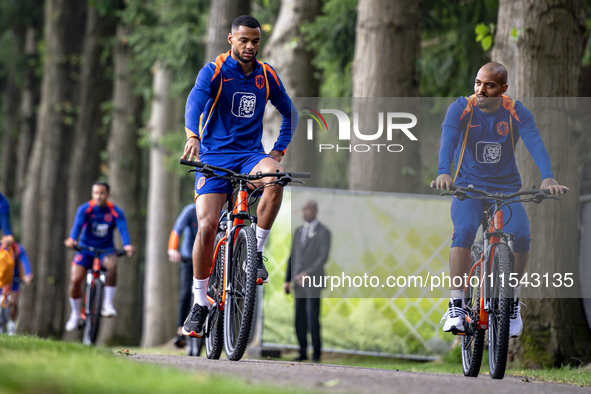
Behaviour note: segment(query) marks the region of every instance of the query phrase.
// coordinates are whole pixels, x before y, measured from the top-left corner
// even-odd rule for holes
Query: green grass
[[[183,392],[265,392],[272,393],[288,391],[275,387],[253,386],[237,379],[220,378],[196,371],[192,373],[180,371],[170,367],[163,367],[127,360],[124,352],[114,352],[104,349],[85,347],[80,344],[41,339],[36,337],[0,335],[0,392],[41,392],[64,393],[110,393],[114,392],[131,393],[145,392],[156,393]]]

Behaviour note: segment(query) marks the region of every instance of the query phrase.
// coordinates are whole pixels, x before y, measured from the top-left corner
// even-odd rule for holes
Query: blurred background
[[[23,290],[18,331],[62,339],[68,311],[67,290],[72,254],[63,247],[77,206],[90,199],[91,183],[101,179],[111,184],[111,200],[125,211],[137,255],[119,263],[119,281],[115,304],[119,314],[115,324],[103,325],[101,337],[105,344],[156,346],[174,337],[178,287],[178,268],[167,261],[167,239],[180,209],[193,199],[193,177],[177,164],[185,143],[183,114],[186,98],[202,65],[230,49],[226,38],[234,18],[245,13],[255,16],[262,23],[262,41],[257,58],[274,66],[291,97],[454,97],[471,94],[477,69],[489,60],[503,63],[509,71],[509,95],[515,98],[540,97],[586,97],[591,95],[590,3],[579,0],[465,0],[454,2],[439,0],[218,0],[1,0],[0,5],[0,191],[10,200],[13,232],[27,250],[36,276]],[[572,104],[535,114],[537,123],[550,154],[556,178],[572,190],[562,202],[542,211],[527,206],[534,240],[530,260],[539,272],[552,271],[557,264],[580,279],[579,264],[588,266],[589,231],[585,232],[585,195],[591,193],[591,168],[589,117],[571,121]],[[283,163],[287,169],[302,171],[311,166],[317,173],[308,186],[355,192],[430,193],[428,182],[436,176],[439,127],[436,123],[414,144],[405,145],[405,155],[320,155],[306,147],[305,133],[297,133]],[[522,313],[528,328],[519,343],[513,343],[513,355],[534,364],[552,365],[591,357],[591,333],[585,317],[585,302],[582,298],[548,299],[532,298]],[[357,338],[347,342],[356,350],[434,354],[438,347],[404,346],[405,333],[394,347],[387,343],[388,336],[401,330],[398,316],[411,313],[406,307],[383,307],[392,301],[376,299],[377,309],[384,310],[378,330],[387,337],[379,345]],[[522,145],[516,152],[524,186],[540,185],[539,172]],[[341,311],[330,318],[332,326],[351,319],[359,301],[348,301],[332,309]],[[270,107],[265,118],[265,141],[273,140],[280,120]],[[279,284],[286,262],[286,255],[270,249],[272,269]],[[269,247],[290,241],[290,227],[272,233]],[[383,168],[390,176],[368,177],[367,172],[379,173]],[[295,336],[269,339],[295,343]],[[292,322],[283,320],[284,330],[292,330]],[[283,308],[265,308],[264,315]],[[362,323],[366,315],[354,318]]]

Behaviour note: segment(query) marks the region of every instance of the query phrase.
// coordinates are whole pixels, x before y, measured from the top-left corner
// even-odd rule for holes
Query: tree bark
[[[26,174],[35,135],[35,107],[38,103],[39,99],[38,79],[35,75],[35,70],[30,64],[26,69],[20,109],[21,118],[19,138],[17,150],[16,185],[15,197],[21,199],[24,191]],[[38,55],[37,48],[37,28],[33,26],[28,26],[26,32],[24,53],[28,61],[35,59]]]
[[[140,245],[144,245],[145,234],[141,225],[143,208],[139,197],[140,187],[139,183],[141,154],[138,144],[139,137],[137,120],[140,119],[141,99],[133,94],[134,89],[131,66],[132,53],[128,45],[129,28],[119,24],[117,28],[116,42],[113,51],[114,73],[113,96],[113,116],[107,149],[108,153],[108,181],[111,187],[111,199],[125,212],[132,244],[136,246],[136,254],[131,258],[121,258],[118,267],[118,276],[117,293],[114,301],[118,316],[115,324],[103,325],[101,332],[101,341],[111,345],[138,346],[140,341],[142,306],[142,272],[140,263],[144,254]]]
[[[4,89],[2,100],[3,120],[2,145],[1,154],[0,190],[6,195],[10,197],[14,197],[14,191],[16,163],[16,148],[18,140],[19,112],[20,92],[17,83],[17,63],[21,59],[22,53],[22,45],[24,32],[22,29],[12,28],[13,34],[11,53],[8,68],[8,75]]]
[[[501,0],[499,8],[499,22],[492,59],[504,64],[509,70],[509,84],[515,97],[538,97],[533,103],[540,103],[542,97],[568,97],[577,95],[585,29],[584,3],[578,0],[511,1]],[[574,101],[562,100],[552,101],[553,105],[534,112],[536,123],[550,155],[554,174],[559,183],[569,186],[571,191],[558,204],[551,201],[540,205],[526,204],[532,235],[529,272],[548,273],[565,272],[578,273],[578,211],[579,181],[577,173],[580,135],[569,116]],[[591,358],[591,333],[585,319],[581,299],[548,298],[549,289],[528,289],[519,291],[528,307],[521,309],[525,329],[520,340],[515,342],[512,351],[529,365],[558,365],[581,361],[588,362]],[[541,183],[539,171],[521,143],[516,155],[524,189]]]
[[[358,6],[358,15],[356,31],[355,59],[353,67],[353,96],[357,98],[380,97],[418,97],[419,80],[418,76],[420,47],[420,2],[415,0],[404,0],[393,2],[385,0],[360,0]],[[416,192],[420,190],[420,154],[418,141],[409,141],[400,130],[393,132],[392,143],[403,141],[404,150],[398,154],[385,151],[366,153],[351,152],[349,164],[349,188],[353,190]],[[376,121],[377,113],[372,103],[369,108],[357,99],[353,105],[354,111],[359,113],[361,119],[359,123],[369,130],[378,130]],[[352,145],[366,143],[353,135],[350,141]]]
[[[44,11],[44,32],[45,52],[37,135],[34,143],[32,160],[29,167],[21,214],[23,226],[23,243],[32,262],[36,262],[34,282],[23,293],[24,298],[33,297],[33,303],[24,302],[34,307],[28,313],[22,315],[19,330],[43,336],[61,337],[66,307],[65,289],[69,279],[66,274],[66,261],[63,241],[67,234],[66,215],[67,165],[72,133],[67,120],[73,116],[73,92],[76,85],[72,78],[72,73],[75,68],[70,61],[73,55],[79,54],[84,28],[85,2],[74,0],[46,0]]]
[[[175,103],[170,96],[172,80],[172,73],[163,62],[157,62],[154,67],[153,98],[148,128],[151,138],[148,201],[145,284],[144,297],[144,314],[142,346],[153,346],[162,344],[174,336],[176,329],[175,318],[178,295],[178,273],[170,269],[167,253],[168,236],[173,226],[178,211],[179,179],[164,168],[170,153],[160,143],[161,138],[176,129],[175,116],[176,112]]]
[[[319,92],[319,82],[314,75],[316,71],[312,64],[314,53],[308,49],[303,34],[300,30],[301,26],[314,20],[321,10],[321,2],[317,0],[283,0],[279,14],[271,37],[265,47],[263,57],[278,73],[288,94],[293,98],[298,97],[317,97]],[[305,133],[295,133],[282,163],[284,167],[294,171],[308,171],[316,169],[316,149],[312,141],[307,141]],[[271,150],[279,134],[282,117],[271,105],[265,116],[263,140],[267,152]],[[305,183],[314,186],[314,177]]]
[[[211,2],[211,6],[208,26],[206,56],[206,61],[211,62],[220,54],[230,50],[230,46],[227,39],[231,29],[232,22],[236,17],[250,13],[250,0],[217,0]]]
[[[79,93],[79,112],[76,119],[73,144],[69,169],[68,211],[68,223],[72,223],[78,206],[90,198],[91,184],[96,181],[101,173],[101,153],[106,147],[106,136],[100,133],[100,128],[102,124],[102,115],[101,104],[108,100],[111,95],[112,84],[106,80],[105,67],[101,58],[106,38],[114,37],[116,24],[114,18],[107,16],[100,16],[96,8],[92,6],[88,8],[86,19],[86,29],[84,35]]]

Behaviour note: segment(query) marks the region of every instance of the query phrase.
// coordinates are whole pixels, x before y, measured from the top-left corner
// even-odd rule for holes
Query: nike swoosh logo
[[[471,125],[470,123],[469,127],[471,128],[476,127],[480,127],[480,125]]]
[[[223,82],[225,82],[230,81],[234,79],[235,78],[225,79],[224,77]]]

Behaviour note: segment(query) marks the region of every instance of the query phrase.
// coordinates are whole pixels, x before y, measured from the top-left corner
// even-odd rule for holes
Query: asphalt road
[[[472,391],[480,394],[489,393],[590,393],[591,389],[577,386],[550,383],[538,381],[528,381],[524,378],[507,376],[502,380],[493,380],[487,375],[481,375],[477,378],[467,378],[461,375],[423,373],[321,364],[258,360],[244,360],[234,362],[224,359],[212,360],[202,357],[133,354],[128,357],[133,360],[169,366],[183,370],[222,376],[230,376],[242,379],[248,383],[254,385],[262,383],[281,387],[298,388],[322,392],[382,393],[389,392],[424,393],[463,392],[468,388],[467,384],[473,384]]]

